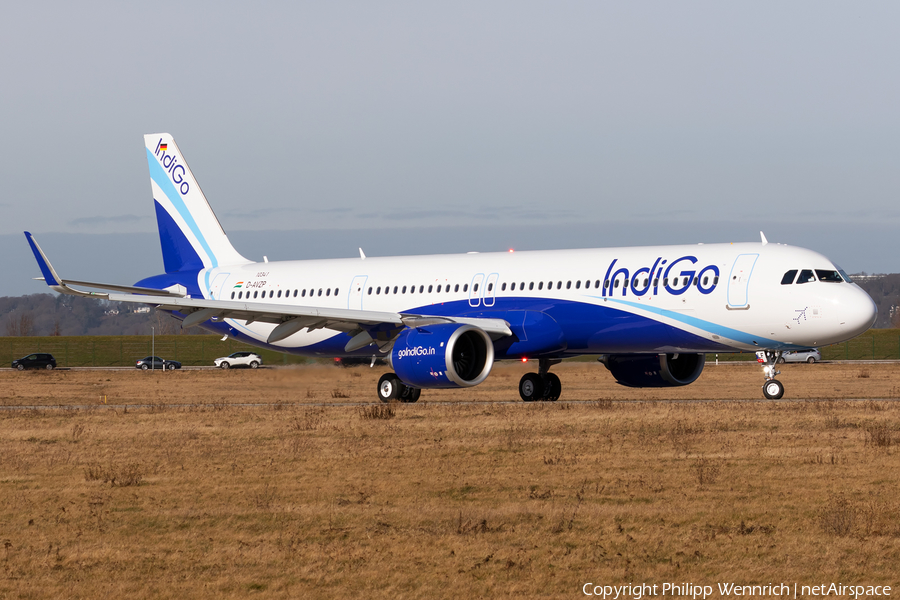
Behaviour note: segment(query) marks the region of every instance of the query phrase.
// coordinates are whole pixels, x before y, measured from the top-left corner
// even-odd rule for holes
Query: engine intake
[[[472,325],[448,323],[430,325],[403,331],[396,340],[389,356],[392,368],[404,384],[418,388],[445,388],[468,387],[480,384],[487,378],[493,365],[495,348],[486,332]]]
[[[604,363],[618,383],[630,387],[670,387],[687,385],[694,382],[700,375],[705,365],[705,354],[660,354],[656,355],[638,354],[628,354],[624,355],[606,355],[600,358],[600,362]]]

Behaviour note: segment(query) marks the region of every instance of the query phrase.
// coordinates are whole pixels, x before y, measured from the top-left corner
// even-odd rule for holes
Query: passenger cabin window
[[[318,296],[322,296],[322,290],[321,287],[318,291]]]
[[[817,269],[815,272],[817,276],[819,281],[826,282],[832,282],[839,283],[843,281],[843,279],[839,271],[829,270],[821,270]]]
[[[543,288],[543,282],[539,282],[538,285],[538,290],[542,290]]]
[[[231,292],[231,299],[234,299],[235,297],[235,292]]]
[[[506,291],[507,285],[505,282],[501,285],[501,291]],[[458,289],[458,286],[457,287]]]
[[[493,290],[493,283],[489,283],[488,286],[488,290],[489,292]]]
[[[530,282],[529,285],[529,290],[533,290],[534,288],[534,282]]]
[[[816,281],[813,271],[808,269],[801,270],[801,271],[796,283],[798,284],[802,284]]]
[[[572,283],[571,281],[568,281],[566,285],[566,289],[571,289]]]
[[[454,292],[458,292],[459,290],[459,284],[456,284],[454,287]],[[505,285],[507,284],[504,284],[504,291],[505,289]]]
[[[787,271],[784,275],[781,281],[781,285],[788,285],[793,284],[795,278],[798,272],[795,268]]]

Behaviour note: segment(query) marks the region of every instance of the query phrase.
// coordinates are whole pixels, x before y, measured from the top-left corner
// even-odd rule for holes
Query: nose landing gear
[[[764,350],[765,362],[761,360],[766,381],[763,386],[763,393],[766,399],[779,399],[783,397],[784,392],[784,388],[783,384],[775,379],[776,375],[781,373],[775,369],[776,363],[783,362],[782,355],[782,351],[778,351]]]
[[[519,390],[522,400],[526,402],[539,401],[556,401],[559,397],[561,393],[561,382],[558,376],[548,371],[550,367],[562,361],[559,359],[539,359],[539,373],[528,373],[523,376],[519,383]]]

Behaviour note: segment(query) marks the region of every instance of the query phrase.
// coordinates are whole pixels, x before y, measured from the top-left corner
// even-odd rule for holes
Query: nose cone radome
[[[846,339],[857,336],[870,328],[874,323],[877,316],[877,307],[870,295],[857,286],[854,285],[852,289],[853,292],[843,308],[843,316],[841,324],[846,330]]]

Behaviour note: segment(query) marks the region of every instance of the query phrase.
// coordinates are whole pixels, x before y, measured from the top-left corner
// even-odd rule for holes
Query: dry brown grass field
[[[617,386],[600,364],[565,364],[554,368],[564,384],[564,401],[546,404],[497,403],[517,400],[516,385],[525,365],[498,365],[485,384],[469,390],[425,391],[417,405],[370,405],[381,369],[324,367],[157,373],[114,371],[0,372],[0,405],[27,405],[39,408],[0,411],[0,598],[382,598],[581,597],[584,583],[715,583],[885,584],[900,588],[900,402],[900,364],[831,364],[782,366],[788,401],[760,403],[762,373],[758,366],[709,364],[698,382],[679,389],[635,390]]]

